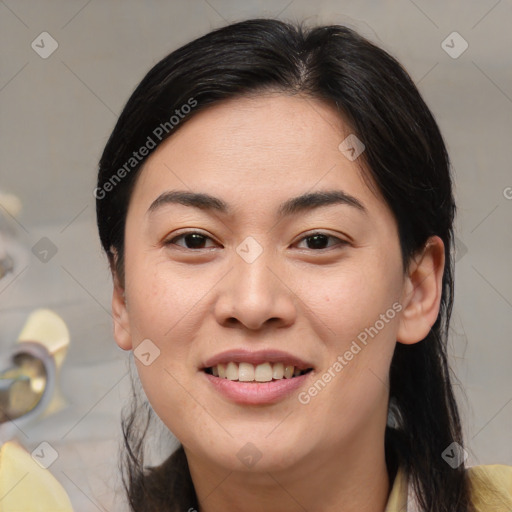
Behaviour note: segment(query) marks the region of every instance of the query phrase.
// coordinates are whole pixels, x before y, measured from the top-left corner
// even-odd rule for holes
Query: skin
[[[337,147],[351,132],[334,109],[317,99],[275,93],[228,100],[196,114],[148,158],[134,188],[126,221],[124,284],[114,275],[113,307],[116,342],[124,350],[134,350],[146,338],[160,349],[160,354],[148,367],[135,358],[142,385],[156,413],[183,444],[202,512],[233,510],[289,512],[301,510],[377,512],[385,509],[391,485],[385,465],[384,440],[388,401],[388,374],[395,343],[416,343],[426,336],[438,316],[444,260],[443,242],[433,236],[404,271],[396,222],[384,199],[363,180],[361,158],[351,162]],[[396,302],[403,309],[305,406],[295,394],[272,405],[239,405],[218,394],[199,369],[206,358],[230,348],[277,348],[299,356],[314,367],[308,387],[325,373],[366,327],[372,326]],[[281,202],[309,191],[342,190],[360,200],[367,212],[345,204],[330,205],[278,219],[275,214]],[[161,193],[174,190],[203,191],[227,201],[234,211],[229,215],[169,203],[148,214],[148,208]],[[249,264],[235,250],[249,236],[257,240],[264,252]],[[243,464],[236,453],[250,441],[262,456],[251,468]],[[207,237],[197,249],[179,234],[198,230]],[[319,249],[306,237],[318,230],[327,235]]]

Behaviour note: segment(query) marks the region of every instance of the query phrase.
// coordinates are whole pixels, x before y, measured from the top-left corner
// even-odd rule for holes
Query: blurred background
[[[9,351],[30,312],[39,307],[51,308],[65,320],[72,338],[60,378],[66,405],[52,415],[17,430],[16,437],[29,451],[46,440],[59,454],[50,469],[69,494],[77,510],[121,510],[117,456],[120,440],[119,414],[129,395],[128,355],[113,342],[110,308],[111,283],[106,259],[101,252],[95,224],[94,190],[98,160],[119,114],[133,89],[156,62],[184,43],[222,25],[250,17],[278,17],[284,20],[305,20],[312,24],[340,23],[355,29],[397,57],[409,72],[438,121],[452,159],[458,204],[457,231],[456,293],[450,347],[451,364],[460,381],[459,394],[470,464],[512,463],[512,205],[511,133],[512,129],[512,4],[511,0],[445,1],[437,0],[317,0],[229,1],[225,0],[119,1],[79,0],[0,0],[1,75],[0,80],[0,193],[5,200],[0,213],[5,250],[12,256],[13,269],[0,278],[0,351]]]

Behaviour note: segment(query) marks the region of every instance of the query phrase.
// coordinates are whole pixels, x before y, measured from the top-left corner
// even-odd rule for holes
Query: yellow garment
[[[15,441],[9,441],[2,445],[0,451],[0,512],[73,512],[72,505],[66,492],[49,470],[41,467],[23,447]]]
[[[481,465],[467,468],[473,491],[473,502],[476,508],[477,512],[512,512],[512,466],[502,465]],[[417,508],[408,485],[408,480],[407,476],[402,469],[399,469],[390,493],[385,512],[418,512]]]
[[[509,512],[512,510],[512,466],[498,465],[488,465],[486,466],[477,466],[469,468],[469,472],[474,489],[474,502],[478,511],[481,512],[493,511],[498,512],[504,511]]]

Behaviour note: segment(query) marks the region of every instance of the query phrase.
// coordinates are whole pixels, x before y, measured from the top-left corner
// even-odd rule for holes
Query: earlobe
[[[444,244],[440,237],[434,236],[429,238],[423,249],[410,263],[402,296],[403,309],[401,314],[397,336],[397,341],[404,344],[412,344],[423,340],[429,333],[438,316],[442,293],[442,283],[445,261]]]
[[[125,292],[123,287],[120,282],[117,272],[115,269],[115,264],[111,264],[113,280],[112,309],[114,324],[114,337],[118,346],[124,350],[132,350],[132,341],[131,337],[128,311],[125,298]]]

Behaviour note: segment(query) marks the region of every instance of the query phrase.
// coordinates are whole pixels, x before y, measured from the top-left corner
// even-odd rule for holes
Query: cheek
[[[198,401],[192,398],[196,394],[174,365],[162,356],[149,366],[145,366],[137,362],[137,369],[140,381],[145,394],[155,413],[167,427],[181,442],[185,444],[197,442],[197,431],[206,433],[212,430],[211,418],[206,415],[204,410]]]
[[[190,323],[193,319],[193,305],[197,300],[189,285],[184,291],[178,279],[168,279],[158,268],[143,266],[136,270],[151,268],[148,272],[133,271],[130,275],[129,304],[130,328],[134,339],[133,346],[134,358],[141,383],[147,397],[157,415],[169,426],[181,422],[175,418],[175,411],[188,411],[195,407],[185,390],[189,387],[190,369],[193,365],[191,358],[191,338],[193,334],[190,330]],[[143,357],[137,358],[145,344],[149,344],[149,353],[157,355],[150,364],[146,365]]]
[[[381,263],[373,259],[364,265],[349,267],[343,272],[338,271],[328,278],[324,280],[316,293],[310,288],[304,301],[312,306],[313,313],[322,319],[322,323],[328,325],[330,333],[326,341],[327,357],[318,378],[325,377],[329,382],[324,388],[320,383],[317,387],[317,391],[311,389],[311,395],[322,395],[321,399],[313,398],[309,406],[318,414],[322,414],[321,409],[336,411],[344,418],[349,412],[353,419],[370,415],[375,408],[381,407],[387,391],[386,384],[390,363],[396,342],[400,305],[399,300],[402,282],[402,271],[400,265],[389,261]]]
[[[194,309],[194,305],[199,301],[202,290],[197,284],[197,279],[192,282],[177,271],[170,272],[168,265],[148,258],[145,262],[142,257],[135,256],[128,266],[127,260],[127,274],[130,278],[127,284],[127,295],[130,301],[130,322],[132,326],[141,336],[165,342],[164,348],[173,343],[175,339],[183,339],[174,335],[184,326],[182,322]]]
[[[365,262],[361,262],[348,265],[342,270],[338,269],[323,277],[316,287],[309,285],[303,287],[303,300],[312,310],[331,330],[331,335],[338,340],[337,344],[340,349],[350,340],[355,339],[366,328],[374,325],[384,314],[386,322],[386,331],[390,330],[388,326],[396,324],[396,312],[391,308],[401,295],[402,285],[401,266],[391,263],[387,265],[374,260]],[[381,321],[377,326],[381,328]]]

